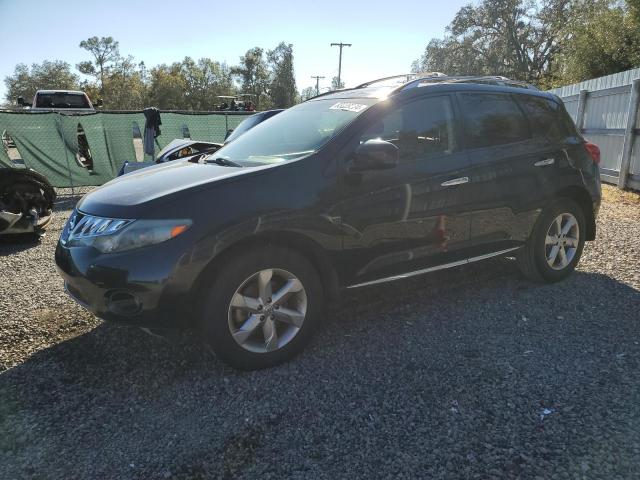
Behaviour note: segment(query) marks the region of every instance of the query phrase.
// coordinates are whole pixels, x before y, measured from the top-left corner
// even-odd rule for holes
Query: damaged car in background
[[[254,127],[277,114],[283,111],[283,109],[274,109],[253,114],[241,122],[236,129],[229,129],[223,143],[218,143],[206,141],[192,140],[189,138],[175,139],[165,146],[159,153],[155,161],[133,162],[125,161],[118,172],[117,176],[121,176],[127,173],[158,164],[180,159],[185,160],[200,155],[206,155],[214,153],[225,145],[233,141]]]
[[[42,236],[51,219],[56,194],[54,189],[44,176],[30,169],[6,168],[0,168],[0,235],[1,239],[15,240],[29,238],[38,238]]]

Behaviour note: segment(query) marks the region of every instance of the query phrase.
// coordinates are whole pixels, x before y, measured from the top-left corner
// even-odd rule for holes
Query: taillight
[[[593,163],[598,164],[600,163],[601,157],[600,148],[595,144],[587,141],[585,144],[585,147],[587,151],[591,157]]]

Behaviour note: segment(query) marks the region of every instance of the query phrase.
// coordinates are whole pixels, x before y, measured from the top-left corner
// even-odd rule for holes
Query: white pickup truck
[[[83,91],[59,90],[38,90],[34,96],[31,104],[26,103],[23,97],[18,97],[17,101],[18,105],[28,108],[31,112],[58,111],[69,113],[93,113],[96,111],[88,96]],[[100,98],[96,103],[97,108],[103,105]]]
[[[38,90],[34,96],[30,105],[21,97],[17,97],[17,103],[28,111],[33,113],[42,112],[56,112],[75,115],[90,114],[97,112],[88,96],[83,91],[61,90]],[[77,132],[77,148],[76,159],[79,165],[89,170],[93,170],[93,160],[85,132],[80,122],[78,123]],[[102,99],[98,99],[95,106],[102,107]]]

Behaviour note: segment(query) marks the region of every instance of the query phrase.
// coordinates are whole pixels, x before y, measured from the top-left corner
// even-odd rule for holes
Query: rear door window
[[[468,148],[477,148],[501,145],[520,142],[531,138],[528,122],[522,111],[509,94],[476,93],[463,93],[459,95],[461,107],[465,118],[465,127]]]
[[[368,128],[360,139],[360,143],[377,138],[391,142],[398,147],[400,162],[410,162],[451,154],[455,148],[455,123],[451,99],[447,96],[438,96],[419,99],[393,110],[385,115]]]
[[[575,136],[576,132],[572,122],[561,105],[553,100],[545,98],[527,95],[519,95],[517,98],[529,118],[532,127],[536,135],[546,138],[553,141],[559,141],[571,136]]]

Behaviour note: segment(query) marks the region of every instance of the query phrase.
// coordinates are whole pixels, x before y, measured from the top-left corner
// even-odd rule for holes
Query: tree
[[[331,90],[337,90],[341,89],[345,87],[345,83],[341,80],[342,81],[338,82],[338,77],[336,76],[335,75],[332,79],[331,86]]]
[[[640,66],[640,23],[638,23],[632,8],[625,8],[621,5],[611,5],[607,2],[601,2],[588,10],[585,16],[573,19],[567,27],[570,33],[562,55],[562,82],[557,83],[572,83],[623,71]]]
[[[100,37],[95,36],[80,42],[79,46],[87,51],[93,56],[94,60],[81,62],[76,66],[81,73],[94,76],[99,80],[100,86],[100,93],[104,95],[105,79],[106,72],[109,64],[116,61],[119,57],[119,43],[111,37]]]
[[[300,94],[301,101],[305,101],[312,97],[316,96],[316,88],[311,86],[303,89]]]
[[[640,0],[627,0],[626,4],[627,4],[631,17],[637,26],[640,26]]]
[[[18,64],[15,68],[13,75],[5,77],[4,82],[7,89],[6,98],[7,102],[14,102],[19,95],[28,100],[32,99],[38,89],[64,89],[75,90],[79,89],[79,77],[71,72],[71,66],[66,62],[57,60],[55,61],[45,61],[41,64],[33,63],[30,68],[24,64]]]
[[[566,26],[572,16],[580,13],[579,4],[586,3],[567,0],[482,0],[477,6],[469,5],[460,9],[447,29],[447,33],[444,38],[430,41],[421,59],[414,63],[414,69],[422,71],[441,71],[450,75],[502,75],[540,84],[552,81],[557,69],[555,61],[569,34]]]
[[[185,99],[185,108],[192,110],[212,110],[218,102],[217,95],[227,95],[234,92],[234,87],[230,70],[228,66],[220,63],[208,58],[201,58],[197,62],[189,57],[185,57],[181,64],[181,73],[184,78],[186,84]]]
[[[243,93],[250,93],[255,95],[255,99],[256,109],[260,109],[261,106],[264,107],[269,103],[269,98],[263,98],[263,95],[267,92],[269,84],[269,71],[264,56],[264,50],[258,47],[254,47],[246,52],[240,59],[240,64],[231,68],[231,73],[241,80],[241,88]]]
[[[294,74],[292,44],[286,44],[282,41],[275,49],[268,51],[267,56],[268,61],[271,72],[270,79],[269,93],[272,101],[275,108],[288,108],[296,103],[297,88]]]
[[[143,80],[139,65],[135,63],[134,59],[131,55],[126,57],[118,57],[114,62],[108,73],[104,79],[104,104],[106,108],[124,110],[141,109],[145,107],[146,86]]]
[[[183,75],[181,63],[176,62],[171,65],[161,64],[151,69],[149,73],[150,81],[147,99],[149,104],[153,105],[160,109],[173,110],[179,110],[184,108],[185,96],[185,92],[187,88],[187,82]]]

